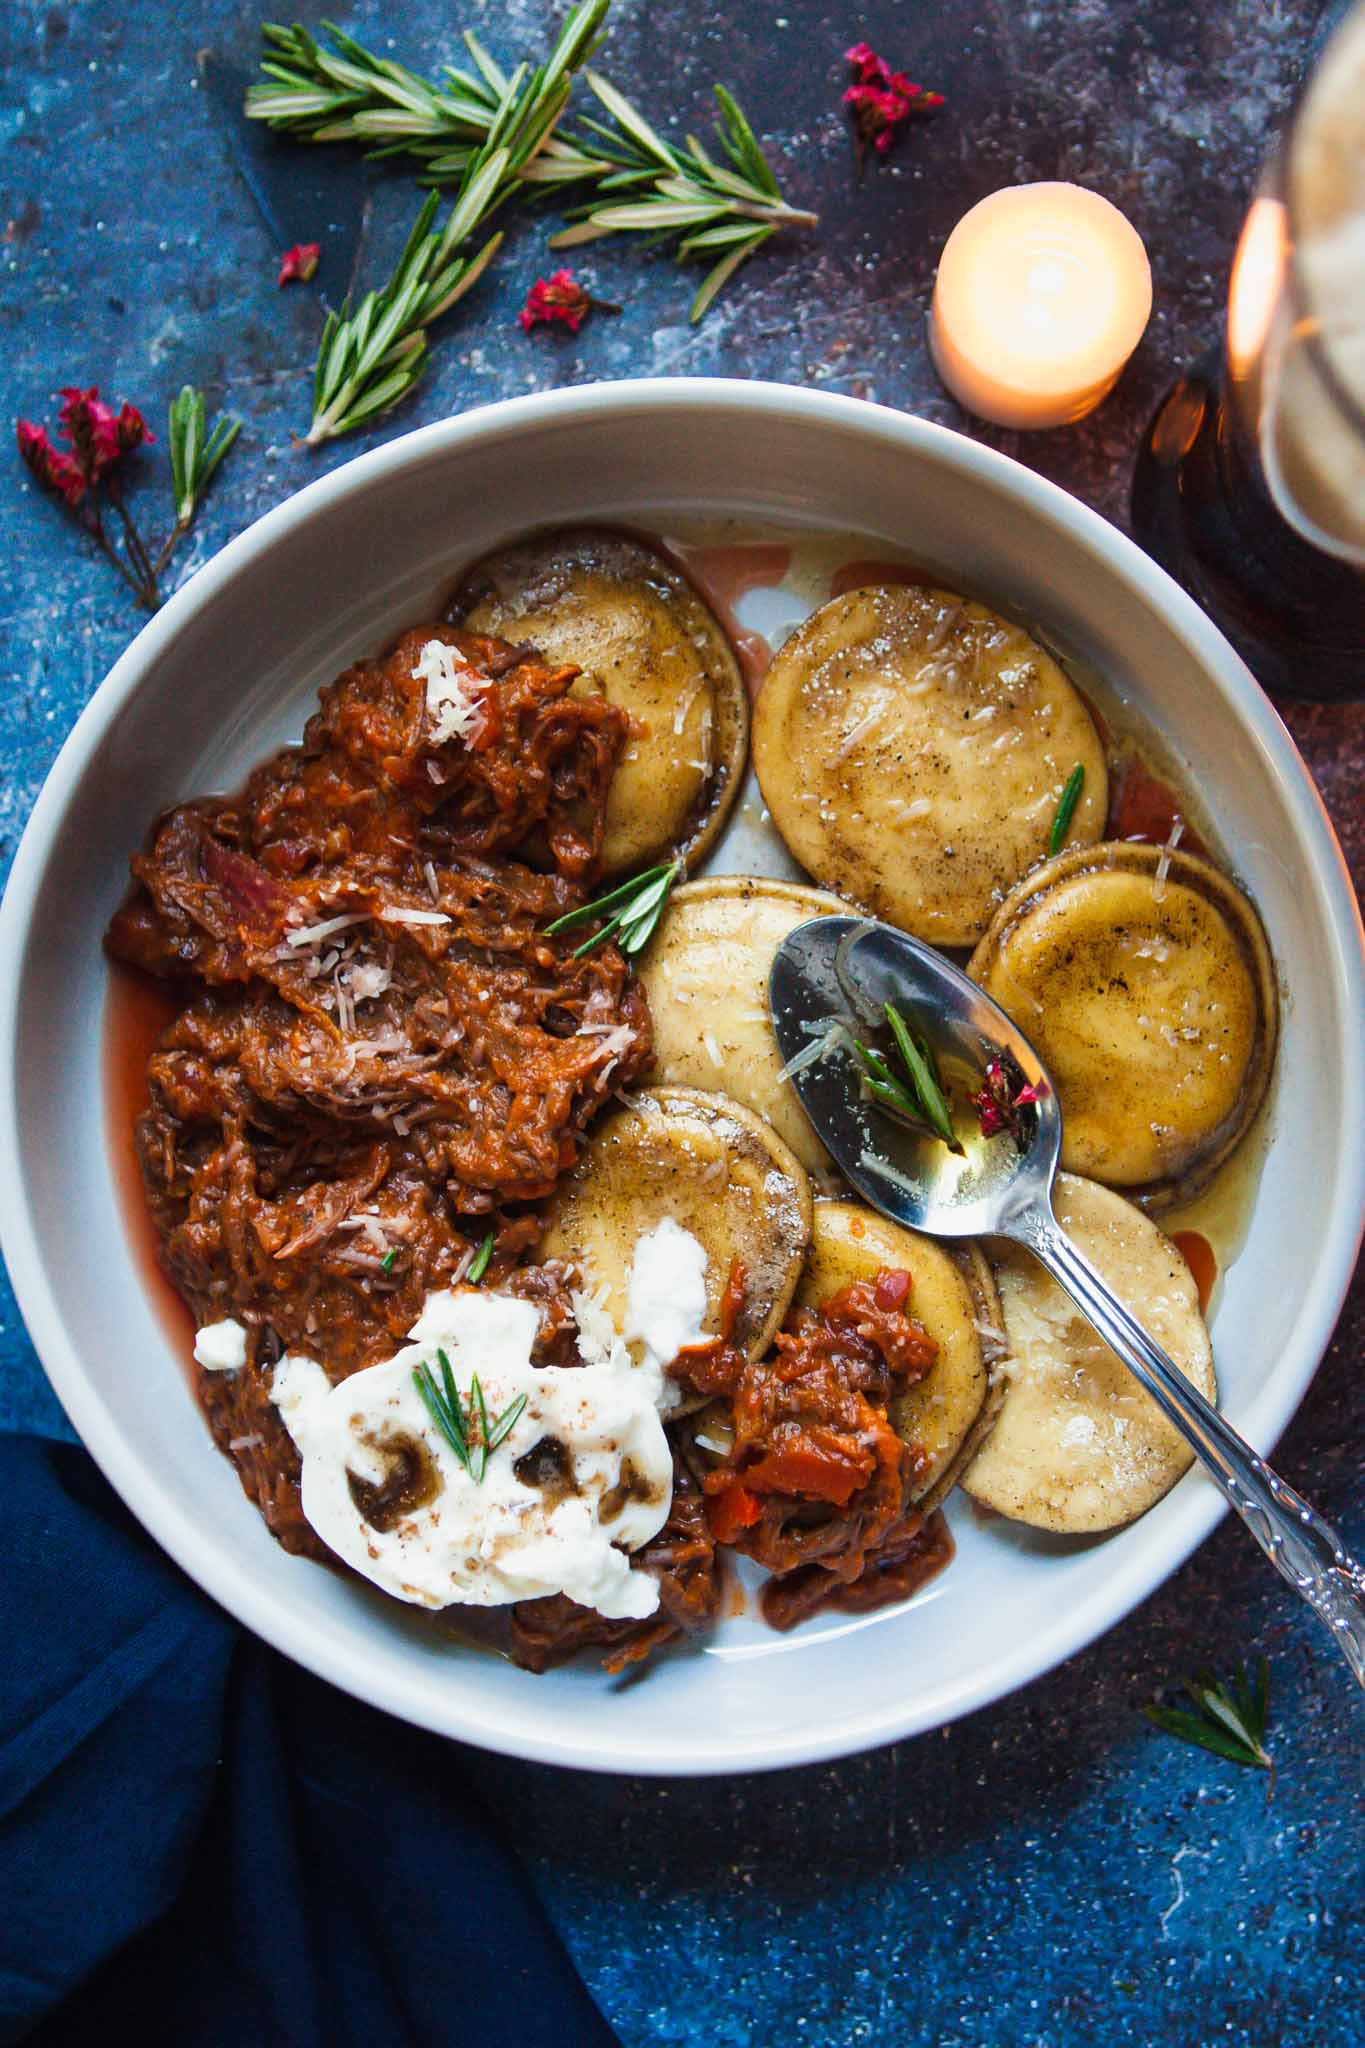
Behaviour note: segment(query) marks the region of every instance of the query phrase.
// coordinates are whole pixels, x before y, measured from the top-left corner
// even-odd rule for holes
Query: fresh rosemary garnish
[[[380,1261],[380,1270],[386,1274],[391,1272],[396,1261],[397,1253],[395,1248],[391,1248]]]
[[[1156,1726],[1183,1741],[1194,1744],[1243,1767],[1274,1771],[1273,1759],[1265,1744],[1269,1698],[1269,1662],[1263,1658],[1253,1679],[1244,1665],[1226,1685],[1206,1671],[1183,1683],[1183,1690],[1194,1703],[1195,1712],[1157,1704],[1147,1704],[1143,1711]]]
[[[487,1271],[491,1259],[495,1238],[495,1231],[491,1227],[485,1235],[472,1261],[465,1277],[467,1283],[471,1285],[479,1284]]]
[[[500,1416],[490,1422],[483,1390],[477,1373],[472,1378],[467,1403],[462,1401],[447,1354],[439,1347],[435,1353],[441,1369],[441,1384],[437,1382],[426,1360],[414,1370],[414,1381],[431,1418],[473,1481],[481,1484],[487,1469],[488,1459],[510,1433],[526,1407],[528,1397],[521,1393]]]
[[[1079,763],[1072,769],[1062,790],[1050,831],[1047,850],[1049,857],[1056,855],[1063,845],[1082,791],[1085,778],[1084,765]]]
[[[189,528],[208,485],[237,438],[242,424],[240,417],[228,414],[220,416],[209,431],[204,393],[186,383],[169,408],[168,439],[177,525],[163,547],[159,568],[181,535]]]
[[[444,66],[445,86],[435,86],[394,60],[378,57],[331,22],[322,23],[323,42],[301,25],[263,24],[262,80],[248,88],[244,112],[297,140],[323,143],[360,142],[374,158],[405,154],[418,158],[425,181],[439,186],[462,182],[477,155],[493,133],[510,84],[519,89],[531,69],[524,63],[511,81],[470,30],[462,35],[475,70]],[[568,93],[570,78],[600,44],[610,0],[581,0],[568,17],[547,63],[535,73],[547,106],[557,99],[556,118]]]
[[[559,918],[544,929],[547,936],[573,930],[594,920],[606,919],[599,930],[575,949],[572,958],[582,957],[614,934],[623,952],[632,956],[641,952],[655,930],[674,884],[682,872],[682,863],[675,859],[648,869],[587,904]]]
[[[596,196],[570,210],[573,224],[551,238],[551,247],[566,248],[621,231],[656,235],[680,231],[676,252],[679,262],[696,257],[713,258],[713,265],[691,302],[689,318],[698,323],[738,267],[782,227],[815,225],[819,216],[787,204],[743,110],[723,86],[716,85],[719,143],[729,165],[720,163],[689,133],[684,151],[667,142],[617,89],[597,73],[588,70],[585,80],[614,122],[615,128],[585,117],[581,130],[557,143],[526,174],[531,182],[560,183],[589,178],[598,180]]]
[[[422,183],[463,185],[489,142],[506,134],[506,100],[524,88],[539,108],[535,148],[508,165],[509,185],[546,189],[594,184],[595,195],[570,209],[571,224],[551,244],[563,248],[617,232],[678,235],[678,258],[711,257],[713,265],[692,302],[691,318],[698,321],[739,265],[780,228],[815,225],[817,216],[787,204],[746,118],[730,94],[718,85],[719,141],[726,162],[718,162],[694,136],[678,150],[606,79],[591,71],[584,76],[611,122],[588,117],[572,133],[554,133],[575,73],[601,42],[609,0],[585,0],[572,12],[546,66],[532,73],[524,63],[510,78],[470,32],[463,38],[474,68],[444,66],[444,84],[437,86],[392,60],[379,57],[329,23],[321,41],[300,26],[265,26],[264,78],[247,92],[247,114],[303,141],[359,141],[374,155],[406,154],[418,160]]]
[[[888,1002],[882,1007],[908,1079],[901,1079],[879,1053],[854,1039],[866,1086],[879,1102],[943,1142],[956,1153],[963,1149],[956,1135],[948,1102],[940,1079],[934,1054],[927,1040],[912,1031],[896,1007]]]
[[[306,440],[312,447],[352,430],[398,403],[421,377],[429,352],[424,330],[472,288],[500,246],[501,234],[494,234],[473,257],[460,255],[458,246],[497,201],[497,192],[506,169],[506,152],[498,148],[460,194],[442,231],[433,230],[439,199],[433,192],[424,203],[391,278],[379,291],[368,291],[353,316],[348,299],[340,313],[329,311],[321,338],[314,377],[313,414]]]

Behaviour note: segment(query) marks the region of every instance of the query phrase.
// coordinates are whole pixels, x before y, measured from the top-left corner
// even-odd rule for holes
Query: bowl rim
[[[890,444],[975,478],[1023,506],[1082,552],[1095,556],[1179,637],[1266,761],[1323,895],[1337,1005],[1348,1014],[1365,1014],[1365,937],[1353,886],[1324,804],[1284,724],[1232,647],[1186,592],[1120,530],[1055,484],[994,449],[918,416],[847,396],[743,379],[654,377],[555,389],[499,401],[405,433],[311,481],[234,537],[146,623],[94,692],[61,748],[26,823],[0,907],[0,1151],[15,1162],[15,1178],[0,1191],[0,1240],[22,1316],[50,1382],[76,1431],[120,1496],[181,1568],[240,1622],[325,1680],[405,1720],[506,1754],[583,1769],[692,1776],[821,1762],[908,1737],[990,1704],[1074,1655],[1161,1585],[1209,1534],[1227,1509],[1215,1486],[1192,1487],[1151,1547],[1140,1548],[1050,1631],[1041,1658],[1036,1640],[983,1667],[970,1680],[931,1688],[908,1708],[855,1712],[815,1733],[739,1743],[698,1756],[647,1738],[639,1749],[591,1738],[591,1716],[575,1715],[561,1739],[529,1738],[461,1706],[453,1715],[408,1697],[405,1680],[363,1672],[316,1612],[301,1621],[299,1598],[265,1587],[243,1563],[217,1551],[137,1455],[136,1447],[83,1366],[46,1273],[20,1152],[17,1038],[33,913],[49,855],[73,794],[115,721],[186,624],[282,538],[330,508],[450,448],[517,437],[534,428],[589,418],[675,411],[746,412]],[[1301,1401],[1326,1348],[1348,1289],[1365,1220],[1365,1147],[1341,1166],[1352,1199],[1337,1206],[1303,1293],[1296,1371],[1275,1374],[1250,1405],[1242,1426],[1257,1450],[1268,1452]],[[1341,1075],[1341,1130],[1365,1125],[1364,1064]]]

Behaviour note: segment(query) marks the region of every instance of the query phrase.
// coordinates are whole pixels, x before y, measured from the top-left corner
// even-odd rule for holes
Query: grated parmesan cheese
[[[291,931],[286,936],[285,945],[292,949],[314,946],[321,940],[335,933],[366,921],[366,913],[361,912],[342,915]]]
[[[425,643],[411,672],[414,678],[424,683],[426,711],[431,722],[430,742],[439,746],[456,739],[466,741],[476,722],[479,709],[469,694],[468,681],[477,678],[477,673],[451,648],[441,641],[433,639]]]
[[[450,923],[450,918],[444,912],[413,908],[397,905],[388,905],[380,907],[376,914],[381,921],[388,923],[440,926]]]
[[[1153,889],[1155,901],[1159,903],[1164,899],[1166,883],[1170,867],[1171,855],[1178,846],[1184,830],[1184,820],[1177,816],[1173,823],[1170,833],[1162,848],[1155,872]]]

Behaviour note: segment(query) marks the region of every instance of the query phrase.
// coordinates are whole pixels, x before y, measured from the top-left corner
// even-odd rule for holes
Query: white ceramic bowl
[[[147,625],[81,715],[33,811],[0,915],[0,1141],[3,1244],[23,1312],[59,1399],[106,1474],[157,1539],[226,1608],[282,1650],[344,1688],[414,1722],[511,1754],[608,1770],[697,1773],[805,1762],[904,1737],[986,1704],[1052,1666],[1123,1616],[1189,1555],[1223,1511],[1212,1485],[1194,1472],[1140,1522],[1100,1543],[1066,1544],[960,1514],[958,1560],[908,1611],[818,1620],[785,1639],[744,1620],[723,1625],[712,1643],[621,1684],[586,1666],[536,1679],[489,1657],[448,1647],[384,1601],[278,1549],[214,1447],[130,1258],[104,1137],[99,1046],[106,980],[100,934],[125,885],[127,857],[160,807],[192,792],[229,786],[261,755],[298,732],[318,683],[419,615],[459,562],[518,530],[560,519],[734,515],[748,523],[862,532],[955,568],[964,585],[1018,609],[1095,667],[1168,742],[1266,918],[1287,997],[1271,1138],[1244,1253],[1226,1276],[1214,1330],[1226,1412],[1257,1447],[1273,1445],[1318,1365],[1349,1279],[1365,1204],[1365,1073],[1358,1053],[1365,984],[1355,902],[1327,818],[1285,731],[1239,660],[1190,600],[1117,531],[1047,482],[952,432],[856,401],[763,384],[670,380],[600,386],[514,400],[411,433],[313,483],[231,543]]]

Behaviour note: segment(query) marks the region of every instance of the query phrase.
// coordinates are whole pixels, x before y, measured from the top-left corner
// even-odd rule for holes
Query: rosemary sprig
[[[911,1112],[953,1151],[960,1153],[963,1149],[957,1138],[946,1095],[942,1086],[932,1048],[922,1035],[913,1033],[894,1004],[887,1002],[882,1006],[895,1044],[909,1079],[909,1094],[913,1106]]]
[[[1049,857],[1057,855],[1063,845],[1084,785],[1085,775],[1084,765],[1079,763],[1072,769],[1062,790],[1050,831],[1047,850]]]
[[[595,196],[570,210],[571,225],[551,238],[552,248],[572,247],[618,231],[657,235],[682,230],[675,249],[679,261],[706,256],[715,260],[691,303],[690,320],[697,323],[741,264],[782,227],[815,226],[818,216],[787,203],[749,123],[732,95],[720,84],[714,88],[719,109],[718,140],[728,163],[718,163],[695,136],[688,134],[684,151],[671,145],[607,79],[589,69],[584,78],[615,126],[586,117],[579,132],[562,140],[527,172],[531,182],[561,183],[590,178],[598,182]]]
[[[473,1259],[465,1277],[467,1284],[478,1285],[485,1276],[491,1259],[495,1237],[495,1232],[491,1227],[485,1235]]]
[[[1153,1703],[1143,1707],[1148,1718],[1162,1730],[1239,1765],[1274,1772],[1273,1759],[1265,1744],[1269,1701],[1269,1663],[1263,1657],[1253,1679],[1244,1665],[1228,1683],[1219,1682],[1207,1671],[1183,1682],[1183,1690],[1194,1703],[1194,1712]]]
[[[239,434],[242,422],[239,416],[226,414],[219,417],[208,431],[206,406],[203,393],[187,383],[169,406],[168,445],[175,504],[176,528],[161,552],[164,561],[179,535],[188,529],[211,480]]]
[[[543,189],[594,184],[594,196],[570,209],[571,224],[551,242],[564,248],[617,232],[678,233],[677,258],[713,257],[713,265],[692,302],[691,318],[698,321],[742,262],[778,229],[814,225],[818,216],[786,203],[749,123],[731,95],[718,85],[720,163],[691,135],[682,151],[669,144],[610,81],[589,70],[585,78],[611,122],[588,117],[575,132],[552,134],[574,73],[599,45],[610,0],[583,0],[570,17],[543,74],[534,75],[560,101],[535,150],[514,170],[522,184]],[[392,60],[380,58],[330,24],[324,24],[325,43],[298,26],[267,25],[264,77],[247,92],[246,113],[302,141],[359,141],[374,155],[406,154],[418,160],[422,181],[440,186],[465,180],[478,153],[498,127],[502,102],[527,69],[508,77],[470,32],[463,37],[474,68],[444,67],[444,84],[437,86]]]
[[[429,352],[424,330],[477,282],[498,248],[502,234],[494,234],[473,258],[459,254],[458,244],[488,209],[485,203],[504,172],[503,151],[493,151],[491,182],[475,172],[440,233],[433,226],[439,202],[434,192],[424,203],[391,278],[379,291],[368,291],[353,315],[348,300],[340,312],[329,312],[320,342],[314,380],[313,415],[306,441],[313,446],[352,430],[398,403],[420,379]]]
[[[868,1090],[887,1107],[928,1134],[932,1133],[916,1099],[875,1049],[855,1038],[852,1042],[862,1070],[862,1079]]]
[[[527,1405],[528,1396],[519,1394],[501,1415],[490,1422],[485,1397],[478,1374],[473,1374],[467,1403],[461,1399],[447,1353],[438,1347],[436,1356],[441,1369],[441,1383],[437,1382],[426,1360],[419,1364],[412,1377],[433,1422],[475,1484],[483,1483],[489,1456],[503,1443]]]
[[[517,191],[529,165],[545,146],[566,104],[574,70],[593,48],[608,0],[584,0],[568,21],[546,63],[533,69],[524,62],[507,78],[469,38],[489,96],[489,117],[477,145],[463,151],[458,188],[443,229],[434,227],[440,197],[433,191],[424,203],[388,284],[366,295],[353,315],[348,301],[340,313],[329,313],[320,344],[314,383],[313,420],[306,440],[312,446],[350,431],[398,404],[419,380],[429,354],[425,331],[474,286],[498,250],[502,232],[492,235],[475,254],[464,253],[464,243]],[[383,74],[382,60],[368,59]]]
[[[416,157],[430,183],[441,185],[461,182],[496,124],[510,81],[471,31],[462,36],[475,70],[444,66],[445,85],[434,85],[394,60],[378,57],[331,22],[322,23],[322,41],[300,25],[263,24],[262,79],[248,88],[244,112],[296,140],[323,143],[358,142],[375,158],[403,154]],[[570,78],[600,44],[610,0],[581,0],[568,17],[548,61],[537,75],[546,98],[566,96]],[[521,66],[518,85],[529,67]]]
[[[682,863],[676,859],[651,868],[546,926],[545,935],[549,936],[576,929],[593,920],[605,919],[600,929],[575,949],[572,958],[582,957],[614,934],[622,951],[631,957],[642,951],[658,924],[674,884],[682,872]]]

